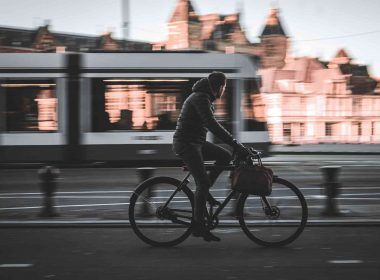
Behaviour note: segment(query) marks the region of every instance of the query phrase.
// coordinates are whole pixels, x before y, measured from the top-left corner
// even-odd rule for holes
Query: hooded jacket
[[[206,140],[206,135],[208,130],[211,132],[224,142],[232,146],[233,144],[233,136],[222,126],[217,121],[214,116],[214,108],[212,103],[216,99],[212,92],[207,78],[203,78],[195,83],[192,89],[193,93],[185,100],[179,117],[173,139],[175,141],[186,143],[203,144]]]

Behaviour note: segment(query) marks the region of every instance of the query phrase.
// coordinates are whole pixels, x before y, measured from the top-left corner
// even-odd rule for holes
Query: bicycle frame
[[[206,215],[208,224],[211,225],[214,220],[217,221],[218,216],[220,213],[234,196],[239,192],[235,190],[231,190],[230,192],[224,200],[218,207],[214,213],[212,205],[208,211],[207,207]],[[163,207],[166,208],[169,204],[175,195],[181,190],[183,186],[187,186],[191,172],[189,172],[182,181],[178,187],[173,193]],[[212,165],[208,167],[222,168],[224,172],[225,171],[230,170],[234,170],[238,166],[234,160],[233,164],[226,166],[218,166]],[[260,154],[262,153],[251,149],[251,155],[256,158],[259,164],[262,165]],[[268,201],[265,196],[261,196],[262,201],[264,202],[265,206],[269,208],[271,207]],[[187,222],[180,221],[176,221],[181,224],[185,224]],[[184,216],[178,215],[179,218]]]
[[[212,205],[206,212],[207,221],[210,225],[214,219],[215,221],[220,213],[225,207],[229,202],[238,192],[234,190],[231,190],[227,196],[221,204],[216,208],[215,212],[214,213]],[[182,181],[178,187],[169,198],[163,207],[164,208],[166,208],[176,194],[181,190],[183,186],[187,186],[189,182],[188,178],[189,178],[191,174],[189,171],[188,173]],[[181,224],[185,223],[182,221],[175,221]],[[231,166],[226,166],[229,167],[223,170],[227,170],[231,168]],[[177,215],[178,217],[182,217],[181,215]]]
[[[215,211],[216,212],[212,213],[213,212],[213,208],[214,207],[210,206],[210,211],[207,211],[207,216],[208,222],[211,222],[218,217],[219,213],[222,211],[232,198],[233,197],[234,197],[236,193],[238,193],[237,191],[233,190],[231,190],[227,197],[224,200],[218,207]]]

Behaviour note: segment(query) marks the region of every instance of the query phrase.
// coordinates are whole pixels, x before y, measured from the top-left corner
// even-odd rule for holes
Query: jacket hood
[[[210,95],[210,99],[213,101],[217,98],[212,94],[208,79],[207,78],[203,78],[199,80],[193,85],[192,90],[194,92],[201,92],[206,93],[209,97]]]

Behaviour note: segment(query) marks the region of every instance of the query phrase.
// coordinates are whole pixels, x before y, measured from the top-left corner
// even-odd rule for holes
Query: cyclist
[[[212,234],[205,226],[204,216],[206,209],[206,199],[213,207],[221,203],[215,200],[209,192],[209,190],[223,169],[214,169],[207,174],[204,165],[204,160],[215,160],[216,167],[226,165],[231,161],[231,153],[225,149],[206,140],[207,129],[209,130],[224,142],[234,148],[234,150],[243,156],[249,155],[248,151],[242,144],[235,140],[231,134],[218,123],[214,116],[214,110],[213,103],[217,98],[221,98],[225,91],[227,79],[223,72],[212,72],[207,78],[203,78],[196,82],[192,89],[193,92],[184,102],[180,115],[178,119],[175,133],[173,137],[173,150],[177,156],[181,158],[188,168],[195,180],[196,186],[193,219],[193,236],[200,237],[207,241],[220,241],[220,238]]]

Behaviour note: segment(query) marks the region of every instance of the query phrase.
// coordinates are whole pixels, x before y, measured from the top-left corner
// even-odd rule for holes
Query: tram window
[[[221,125],[231,133],[232,133],[232,120],[233,104],[232,99],[233,85],[233,81],[227,80],[227,83],[225,92],[221,98],[214,101],[214,105],[215,111],[214,113],[215,117]],[[215,136],[215,142],[218,143],[222,143],[222,141]]]
[[[92,131],[96,132],[122,130],[174,130],[184,99],[191,93],[191,89],[196,79],[190,79],[184,78],[179,79],[157,78],[135,78],[131,79],[121,78],[115,78],[111,79],[107,78],[100,79],[93,79],[91,83],[92,105]]]
[[[42,80],[13,80],[4,80],[0,81],[0,99],[4,105],[0,107],[5,117],[2,126],[2,130],[8,132],[24,132],[28,131],[39,132],[54,132],[58,130],[57,117],[57,108],[56,85],[54,79]]]
[[[250,79],[245,81],[244,88],[244,93],[242,97],[242,111],[244,126],[244,131],[268,131],[265,115],[266,117],[265,110],[265,105],[259,93],[259,81],[255,79]]]

